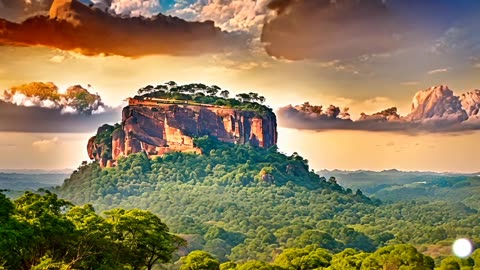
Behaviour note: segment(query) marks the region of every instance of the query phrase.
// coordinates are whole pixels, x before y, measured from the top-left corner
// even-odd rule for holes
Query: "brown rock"
[[[92,136],[88,141],[87,146],[87,150],[89,158],[93,160],[93,159],[97,159],[96,157],[96,153],[93,152],[96,152],[96,147],[95,140],[96,136]]]
[[[276,118],[273,113],[260,114],[253,111],[246,111],[208,105],[156,104],[148,101],[133,100],[129,102],[130,106],[125,107],[122,112],[122,127],[112,132],[112,157],[113,161],[123,156],[127,156],[134,153],[144,152],[150,156],[156,156],[171,152],[192,152],[201,154],[201,150],[194,146],[193,138],[207,135],[214,137],[223,142],[241,144],[249,143],[254,146],[266,148],[276,145],[277,139]],[[89,158],[101,161],[101,165],[107,165],[107,161],[103,161],[101,156],[95,155],[96,152],[101,153],[102,147],[94,144],[95,136],[88,143]],[[98,132],[106,131],[106,127],[101,127]],[[111,161],[110,166],[116,163]]]

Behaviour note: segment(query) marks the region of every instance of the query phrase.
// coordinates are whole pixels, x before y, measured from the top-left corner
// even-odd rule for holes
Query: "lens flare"
[[[455,255],[460,258],[464,258],[468,257],[472,253],[473,247],[472,242],[471,244],[470,240],[463,238],[459,239],[458,239],[453,243],[452,250]]]

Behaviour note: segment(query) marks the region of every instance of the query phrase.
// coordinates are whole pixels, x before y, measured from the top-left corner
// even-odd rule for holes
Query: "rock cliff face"
[[[440,86],[432,87],[423,91],[417,92],[413,99],[411,113],[406,118],[407,121],[417,121],[427,119],[440,119],[456,121],[463,121],[468,119],[468,115],[463,109],[459,97],[454,95],[452,90],[451,90],[446,86]]]
[[[476,116],[480,117],[480,90],[474,90],[465,93],[460,96],[460,99],[462,106],[466,112],[470,117]]]
[[[90,158],[100,161],[100,165],[105,167],[114,166],[117,159],[135,153],[144,152],[151,156],[158,156],[171,152],[187,152],[202,153],[194,144],[193,138],[207,135],[214,137],[223,142],[242,144],[248,143],[254,146],[267,148],[276,144],[277,140],[277,129],[276,116],[272,113],[260,114],[255,112],[212,106],[174,104],[154,104],[142,103],[132,99],[129,106],[123,108],[121,125],[115,128],[111,126],[104,126],[98,129],[97,136],[90,138],[87,148]]]

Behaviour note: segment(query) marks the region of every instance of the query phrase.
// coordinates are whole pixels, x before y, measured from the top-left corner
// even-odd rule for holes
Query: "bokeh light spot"
[[[453,244],[452,249],[453,253],[458,257],[463,258],[469,257],[472,252],[473,248],[472,242],[471,244],[470,240],[463,238],[459,239],[457,239]]]

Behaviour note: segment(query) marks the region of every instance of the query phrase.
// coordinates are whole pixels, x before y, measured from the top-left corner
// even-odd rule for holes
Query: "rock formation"
[[[90,158],[99,161],[101,166],[115,165],[116,159],[135,153],[144,152],[150,156],[159,156],[171,152],[188,152],[201,153],[201,149],[197,148],[194,143],[194,138],[207,135],[214,137],[220,141],[229,143],[244,144],[248,143],[254,146],[266,148],[275,145],[277,141],[277,129],[276,116],[272,113],[261,114],[257,112],[207,105],[202,105],[150,103],[131,99],[129,105],[123,109],[121,126],[116,127],[105,125],[98,129],[97,136],[90,138],[87,148]],[[112,134],[105,138],[106,134]]]
[[[401,116],[398,114],[397,109],[396,107],[391,107],[393,108],[386,109],[371,115],[368,115],[364,113],[361,113],[361,115],[358,121],[372,120],[379,121],[395,121],[400,120]]]
[[[471,117],[475,116],[480,117],[480,90],[476,90],[470,91],[460,95],[460,101],[464,110],[465,110],[468,116]]]
[[[430,88],[416,93],[413,99],[411,113],[404,118],[408,121],[419,121],[427,119],[438,119],[456,121],[460,122],[468,119],[467,113],[462,109],[462,105],[458,96],[455,96],[451,90],[446,86],[443,85]]]

